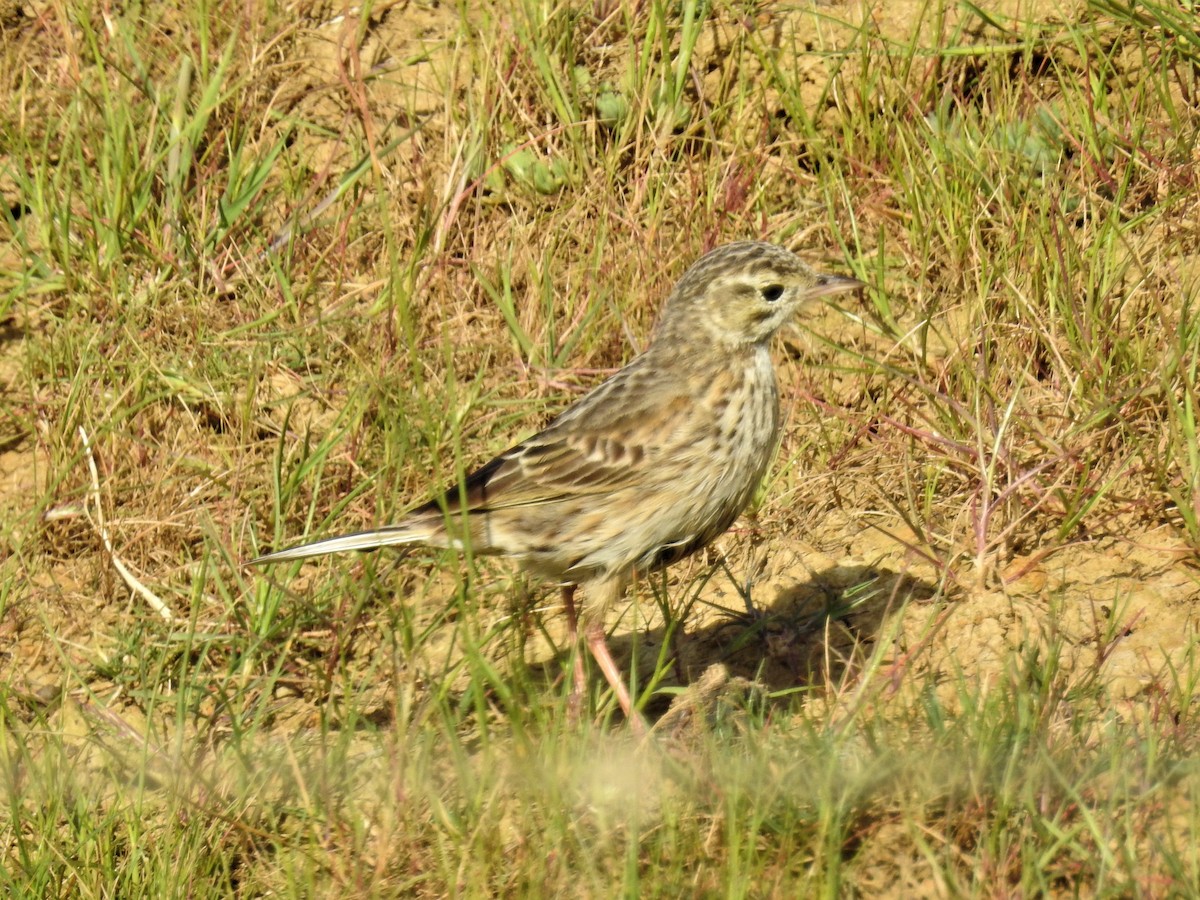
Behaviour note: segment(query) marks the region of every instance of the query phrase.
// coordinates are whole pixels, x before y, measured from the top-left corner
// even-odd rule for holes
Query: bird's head
[[[681,278],[665,305],[656,333],[656,341],[666,338],[678,342],[711,341],[734,348],[765,343],[807,303],[820,297],[863,288],[863,283],[853,278],[819,274],[787,249],[764,242],[736,242],[718,247],[699,259]]]

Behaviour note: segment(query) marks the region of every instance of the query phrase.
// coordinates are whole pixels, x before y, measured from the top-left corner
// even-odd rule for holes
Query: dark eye
[[[761,293],[764,299],[769,302],[774,302],[780,299],[784,292],[783,285],[773,284],[763,287]]]

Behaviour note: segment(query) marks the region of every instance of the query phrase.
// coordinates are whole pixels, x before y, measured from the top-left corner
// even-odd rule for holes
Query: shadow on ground
[[[722,666],[730,681],[745,680],[771,704],[784,706],[794,702],[794,693],[813,685],[839,682],[854,675],[862,661],[869,656],[889,616],[911,602],[928,602],[938,594],[936,585],[893,571],[860,565],[835,565],[792,583],[773,582],[757,587],[749,604],[738,591],[724,593],[708,585],[690,605],[674,611],[667,620],[650,612],[654,602],[641,598],[652,624],[636,631],[617,626],[608,643],[623,673],[636,666],[639,684],[647,685],[660,658],[668,660],[667,676],[658,686],[686,688],[704,679],[714,666]],[[569,671],[569,650],[530,665],[533,674],[553,682]],[[667,711],[674,694],[665,693],[650,700],[644,711],[653,720]],[[732,592],[734,604],[727,603]]]

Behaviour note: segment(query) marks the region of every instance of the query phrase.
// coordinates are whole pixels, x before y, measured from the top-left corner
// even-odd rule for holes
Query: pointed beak
[[[807,297],[814,298],[840,293],[855,291],[863,289],[868,285],[854,278],[834,275],[819,275],[816,285],[807,292]]]

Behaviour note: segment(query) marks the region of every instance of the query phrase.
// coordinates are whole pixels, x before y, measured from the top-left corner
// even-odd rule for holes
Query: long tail
[[[301,559],[315,556],[350,551],[366,551],[391,546],[426,542],[431,536],[429,529],[400,524],[377,529],[332,537],[304,544],[267,554],[248,561],[245,565],[257,565]]]

